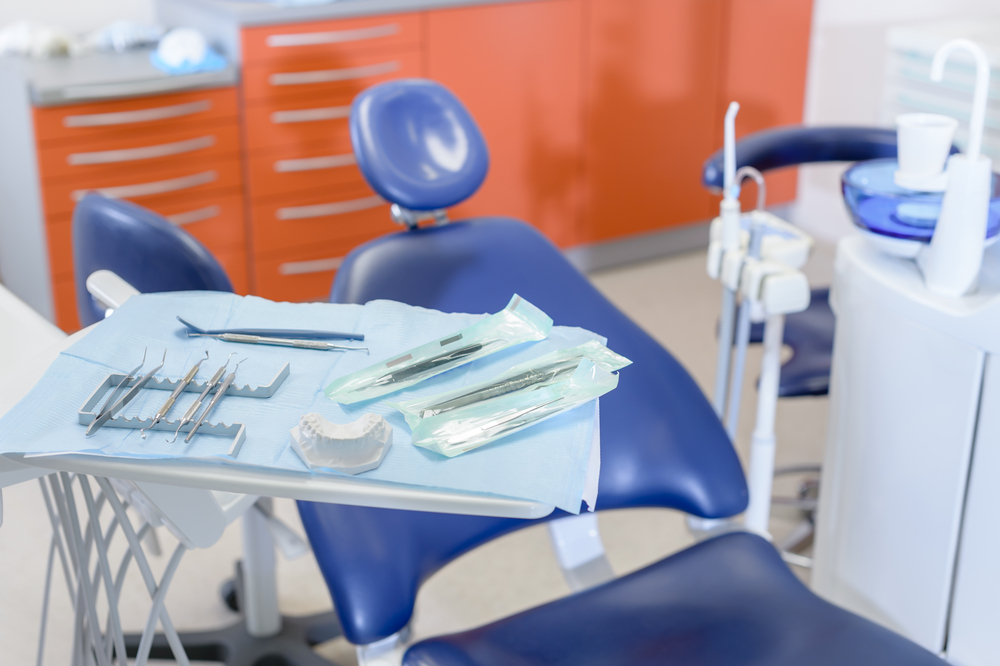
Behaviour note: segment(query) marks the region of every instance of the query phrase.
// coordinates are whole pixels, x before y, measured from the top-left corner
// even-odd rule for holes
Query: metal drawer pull
[[[76,166],[114,163],[150,159],[186,153],[211,147],[216,143],[215,136],[206,136],[198,138],[158,145],[127,149],[70,154],[67,158],[68,164]]]
[[[325,107],[309,109],[286,111],[279,111],[272,113],[271,118],[273,123],[277,124],[309,122],[345,118],[349,117],[350,113],[350,106],[340,106],[336,107]]]
[[[377,26],[348,30],[312,33],[284,34],[269,35],[264,42],[269,47],[291,47],[340,43],[392,36],[400,32],[400,24],[388,24]]]
[[[311,158],[280,160],[274,163],[274,170],[279,173],[318,170],[348,166],[355,164],[355,159],[353,154],[341,154]]]
[[[213,170],[178,178],[139,184],[105,188],[91,188],[72,191],[71,198],[75,201],[79,201],[89,192],[95,191],[104,196],[111,198],[127,198],[147,196],[172,192],[190,188],[213,182],[218,178],[217,172]]]
[[[128,124],[176,118],[207,111],[212,108],[212,102],[208,100],[204,100],[177,105],[121,112],[67,116],[63,118],[64,127],[91,127]]]
[[[268,79],[270,86],[281,86],[311,84],[344,81],[392,73],[400,69],[400,64],[397,60],[370,65],[337,69],[281,73],[271,74]]]
[[[276,217],[280,220],[294,220],[328,216],[360,211],[383,205],[385,201],[378,195],[346,201],[315,205],[281,208],[277,210]]]
[[[176,225],[181,226],[207,220],[218,216],[221,212],[221,207],[217,205],[213,205],[207,207],[173,215],[165,217],[168,221]]]
[[[331,271],[336,270],[342,265],[343,257],[305,261],[284,263],[279,265],[278,270],[279,274],[284,275],[299,275]]]

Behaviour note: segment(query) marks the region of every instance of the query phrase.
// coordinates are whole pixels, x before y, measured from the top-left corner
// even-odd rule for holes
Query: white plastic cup
[[[896,116],[899,175],[907,177],[932,177],[943,172],[951,147],[958,120],[944,115],[920,113],[908,113]]]

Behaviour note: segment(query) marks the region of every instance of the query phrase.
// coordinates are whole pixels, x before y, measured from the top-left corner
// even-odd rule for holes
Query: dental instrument
[[[448,413],[422,417],[414,405],[399,404],[389,405],[402,412],[412,432],[412,443],[416,446],[429,449],[447,457],[454,457],[502,438],[600,397],[618,386],[620,376],[614,370],[630,363],[627,359],[607,350],[595,360],[584,357],[568,378],[531,391],[516,392],[456,408]]]
[[[475,343],[428,359],[416,364],[394,372],[387,373],[374,379],[369,383],[359,388],[359,390],[391,384],[407,380],[449,364],[463,359],[482,350],[491,345],[501,341],[495,340],[482,343]],[[386,365],[391,366],[406,359],[409,355],[387,362]]]
[[[740,204],[735,192],[735,119],[740,107],[738,102],[732,101],[728,108],[724,120],[724,175],[723,198],[720,204],[721,242],[712,248],[708,256],[708,273],[714,279],[720,279],[725,254],[738,250],[740,243],[739,226]],[[719,418],[723,416],[728,385],[731,351],[733,336],[733,321],[736,302],[736,288],[723,283],[715,383],[713,393],[713,407]]]
[[[505,308],[443,338],[426,343],[353,373],[340,377],[326,387],[324,391],[326,397],[342,404],[351,404],[401,390],[451,369],[521,343],[542,340],[548,335],[552,327],[552,318],[515,293]]]
[[[135,398],[143,387],[152,379],[153,375],[162,368],[165,362],[166,350],[165,350],[160,364],[150,371],[137,381],[127,393],[110,407],[107,411],[97,417],[89,426],[86,432],[86,436],[91,436],[113,417],[116,413]]]
[[[176,319],[193,332],[203,334],[233,334],[254,335],[268,337],[312,339],[318,340],[327,339],[339,339],[363,341],[365,337],[363,334],[345,332],[291,329],[259,329],[245,328],[223,329],[203,329],[187,321],[178,315]]]
[[[191,429],[184,441],[188,443],[217,404],[225,394],[227,390],[234,382],[239,365],[248,359],[244,358],[236,364],[233,371],[228,375],[219,387],[212,399],[202,413],[197,419]]]
[[[735,442],[741,405],[741,399],[746,358],[746,354],[750,336],[750,300],[744,297],[739,304],[735,337],[735,357],[732,362],[732,374],[729,384],[728,410],[725,426],[730,439]],[[752,177],[757,186],[757,207],[754,212],[762,211],[766,197],[766,188],[763,176],[758,170],[751,167],[743,167],[736,172],[734,187],[740,188],[744,177]],[[758,216],[750,215],[750,235],[747,257],[755,260],[760,258],[764,229]]]
[[[106,400],[98,412],[98,416],[103,416],[114,402],[121,394],[127,386],[134,378],[135,374],[139,371],[144,364],[148,348],[145,347],[142,362],[126,374]]]
[[[370,352],[367,347],[355,347],[338,345],[320,340],[297,339],[270,337],[263,336],[231,333],[212,334],[204,333],[196,333],[188,331],[188,337],[202,337],[213,338],[228,342],[251,344],[259,344],[326,351],[346,351],[353,350]]]
[[[181,418],[173,439],[169,442],[175,442],[179,432],[186,425],[192,421],[206,398],[212,390],[218,386],[232,357],[237,352],[232,352],[224,365],[219,367],[206,384],[202,392],[199,396],[189,407]]]
[[[179,396],[193,380],[197,373],[202,363],[210,357],[206,350],[205,357],[199,360],[183,377],[160,408],[156,412],[150,425],[146,428],[140,429],[140,435],[144,440],[146,437],[146,430],[153,428],[158,422],[164,418],[173,406]]]
[[[517,391],[533,386],[542,386],[556,381],[560,378],[572,373],[579,365],[583,357],[581,356],[570,360],[551,364],[542,368],[527,371],[523,373],[470,392],[458,397],[438,403],[420,411],[420,417],[425,418]]]

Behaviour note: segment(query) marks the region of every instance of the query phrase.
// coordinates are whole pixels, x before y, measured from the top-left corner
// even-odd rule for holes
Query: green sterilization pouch
[[[597,341],[592,341],[580,346],[551,353],[519,365],[493,380],[420,400],[390,405],[401,412],[412,429],[412,440],[415,445],[430,449],[450,458],[524,429],[603,395],[617,386],[618,377],[615,371],[630,364],[629,360],[615,353]]]
[[[545,339],[554,323],[544,312],[515,294],[505,309],[444,338],[422,345],[334,381],[324,391],[326,397],[342,404],[350,404],[379,397],[406,388],[451,369],[471,362],[521,343]]]

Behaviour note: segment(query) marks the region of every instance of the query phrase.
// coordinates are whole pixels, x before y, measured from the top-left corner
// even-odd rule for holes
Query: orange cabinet
[[[88,191],[98,191],[112,197],[130,200],[161,214],[202,241],[226,269],[237,291],[247,294],[248,280],[240,139],[236,89],[226,88],[54,107],[33,108],[39,182],[56,323],[69,332],[79,327],[76,314],[71,235],[73,207]]]
[[[590,0],[584,112],[586,116],[584,241],[602,241],[704,220],[713,215],[711,197],[700,185],[701,163],[717,148],[716,133],[723,37],[725,0]]]
[[[802,122],[813,2],[809,0],[730,0],[726,31],[729,37],[725,50],[722,104],[726,105],[733,100],[739,101],[741,106],[736,126],[736,137],[772,127]],[[766,174],[768,205],[795,199],[798,169],[789,168]],[[744,207],[753,207],[756,195],[752,187],[747,187],[743,196]],[[716,124],[715,146],[722,146],[722,121],[720,116]],[[718,113],[724,114],[724,106],[720,105]]]
[[[530,221],[561,247],[571,246],[582,241],[584,115],[581,108],[585,2],[581,0],[552,0],[471,7],[427,12],[427,76],[448,86],[464,102],[481,127],[490,149],[490,171],[479,193],[453,210],[453,216],[506,215]]]

